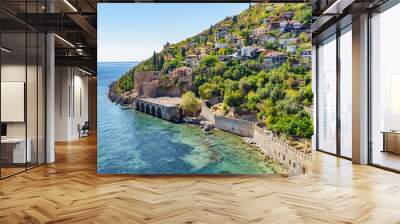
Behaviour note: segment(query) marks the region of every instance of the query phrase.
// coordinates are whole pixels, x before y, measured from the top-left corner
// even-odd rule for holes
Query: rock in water
[[[196,117],[186,117],[183,119],[186,124],[199,125],[200,125],[200,118]]]
[[[203,128],[204,129],[202,130],[207,132],[214,128],[212,124],[207,123]]]
[[[253,139],[255,138],[248,138],[244,137],[243,139],[245,143],[250,144],[256,144],[255,140]]]

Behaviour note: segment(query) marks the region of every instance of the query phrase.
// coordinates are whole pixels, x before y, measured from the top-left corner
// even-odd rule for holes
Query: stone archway
[[[157,110],[157,117],[162,118],[162,113],[161,108],[158,107]]]
[[[146,114],[150,114],[150,107],[147,103],[145,107],[145,112]]]
[[[151,108],[151,115],[155,116],[156,114],[156,110],[154,104]]]
[[[140,106],[139,102],[136,102],[136,110],[139,111],[140,111]]]
[[[140,110],[140,111],[144,113],[145,112],[145,108],[144,103],[141,103]]]

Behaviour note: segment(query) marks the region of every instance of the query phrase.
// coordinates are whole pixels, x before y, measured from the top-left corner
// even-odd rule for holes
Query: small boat
[[[120,108],[125,110],[126,109],[130,109],[134,108],[134,105],[120,105]]]

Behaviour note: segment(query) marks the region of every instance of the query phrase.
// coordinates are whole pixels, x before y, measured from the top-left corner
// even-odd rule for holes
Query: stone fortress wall
[[[231,118],[214,114],[208,107],[204,102],[202,105],[201,116],[208,120],[209,121],[213,124],[215,128],[232,133],[242,136],[247,137],[252,137],[253,135],[254,127],[255,123],[250,121],[238,119],[236,118]]]
[[[191,90],[193,83],[193,79],[192,72],[191,68],[186,67],[182,67],[174,70],[169,74],[163,77],[161,71],[140,71],[135,73],[134,78],[134,90],[141,98],[170,97],[180,97],[183,93]]]
[[[287,168],[290,174],[307,173],[311,173],[312,169],[312,154],[297,149],[291,146],[286,142],[282,139],[277,137],[271,132],[265,129],[266,128],[261,128],[256,125],[254,127],[254,134],[253,138],[259,148],[267,155]]]

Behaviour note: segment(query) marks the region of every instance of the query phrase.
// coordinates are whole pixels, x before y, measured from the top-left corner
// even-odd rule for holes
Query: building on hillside
[[[262,22],[264,26],[265,25],[266,26],[273,21],[274,18],[271,16],[267,16],[269,17],[264,18]]]
[[[183,66],[185,67],[180,67],[173,70],[172,75],[170,78],[171,80],[175,79],[177,81],[182,82],[186,82],[190,83],[193,81],[192,74],[192,69],[189,67]]]
[[[239,59],[238,51],[234,53],[229,55],[226,55],[227,59]]]
[[[289,31],[296,35],[300,33],[301,31],[302,33],[303,24],[295,20],[292,20],[288,23],[290,24]]]
[[[303,26],[303,24],[295,20],[290,20],[290,22],[288,23],[292,24],[293,28],[292,26],[292,29],[298,30],[302,28]]]
[[[227,39],[228,42],[231,43],[236,44],[237,42],[237,41],[241,38],[233,34],[228,34]]]
[[[292,11],[288,11],[284,13],[283,17],[287,19],[288,20],[292,19],[293,18],[295,13]]]
[[[174,56],[170,53],[166,53],[164,56],[164,60],[173,60],[174,58]]]
[[[277,38],[273,36],[265,35],[267,36],[263,36],[261,39],[261,42],[264,44],[268,44],[275,43],[277,40]]]
[[[245,46],[245,39],[241,38],[239,38],[236,43],[236,45],[240,48]]]
[[[281,19],[281,21],[279,23],[280,32],[283,33],[288,31],[289,29],[288,30],[289,26],[289,22],[285,19]]]
[[[200,47],[196,48],[192,51],[194,51],[194,54],[199,55],[204,55],[209,54],[209,49],[204,47]]]
[[[263,62],[263,68],[268,69],[278,68],[278,67],[287,62],[288,56],[283,53],[274,51],[270,51],[265,54],[265,58]]]
[[[248,47],[244,47],[240,48],[237,55],[242,59],[250,59],[255,57],[256,55],[256,48],[252,46],[246,46]]]
[[[241,59],[253,59],[258,57],[261,53],[266,52],[266,50],[264,48],[255,46],[246,46],[248,47],[244,47],[240,48],[238,52],[237,51],[237,56]]]
[[[302,61],[294,60],[292,61],[290,66],[293,68],[299,68],[310,69],[310,63],[306,61]]]
[[[215,37],[215,41],[217,41],[221,39],[227,39],[228,35],[228,32],[226,30],[222,30],[218,32],[216,32]]]
[[[266,34],[267,33],[267,29],[264,27],[259,27],[257,28],[252,30],[251,38],[252,37],[260,37]]]
[[[225,43],[215,43],[214,49],[215,48],[216,49],[227,48],[228,45]]]
[[[185,60],[187,64],[191,67],[195,67],[199,66],[200,62],[200,55],[195,55],[194,54],[186,56]]]
[[[297,45],[289,45],[287,46],[286,47],[286,52],[292,54],[296,53],[297,47]]]
[[[279,40],[279,44],[281,47],[285,47],[290,44],[294,44],[298,42],[298,38],[282,38],[280,39]]]
[[[267,24],[267,30],[271,30],[269,31],[273,30],[281,28],[280,27],[280,23],[278,22],[271,22]]]
[[[302,52],[300,53],[302,57],[307,58],[311,58],[312,56],[312,51],[310,50],[302,50],[304,51],[300,51]]]

